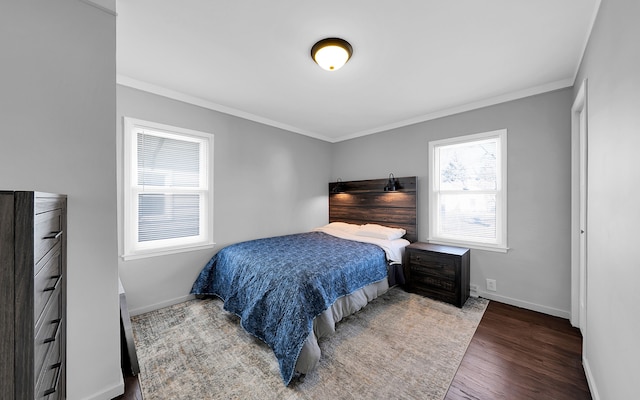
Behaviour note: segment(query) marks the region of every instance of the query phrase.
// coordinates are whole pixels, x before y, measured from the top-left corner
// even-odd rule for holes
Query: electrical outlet
[[[495,279],[486,279],[486,284],[488,292],[489,291],[495,291],[497,290],[497,286],[496,281]]]
[[[478,292],[479,290],[479,286],[475,284],[470,284],[469,286],[470,292],[470,296],[473,297],[477,297],[479,296]]]

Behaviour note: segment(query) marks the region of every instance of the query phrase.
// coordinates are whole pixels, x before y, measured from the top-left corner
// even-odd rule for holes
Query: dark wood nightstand
[[[405,248],[405,277],[407,290],[438,300],[462,307],[469,297],[470,263],[470,250],[466,248],[438,245],[419,242],[414,242]]]

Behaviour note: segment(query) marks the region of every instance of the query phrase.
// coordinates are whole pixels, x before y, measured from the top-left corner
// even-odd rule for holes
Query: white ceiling
[[[331,142],[335,142],[382,131],[466,110],[572,85],[583,53],[600,0],[340,0],[308,1],[294,0],[117,0],[117,70],[120,83]],[[324,37],[340,37],[350,42],[355,50],[352,58],[342,69],[332,72],[322,70],[310,58],[310,47]]]

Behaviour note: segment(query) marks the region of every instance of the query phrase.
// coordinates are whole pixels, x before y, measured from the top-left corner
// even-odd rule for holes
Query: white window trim
[[[507,253],[508,249],[507,238],[507,129],[493,131],[468,135],[429,142],[429,194],[428,198],[429,204],[429,231],[428,242],[437,244],[458,246],[482,250]],[[496,243],[484,243],[473,241],[460,240],[439,236],[437,231],[438,211],[438,193],[436,186],[439,179],[434,175],[439,172],[438,161],[435,151],[436,147],[493,138],[500,138],[500,144],[498,157],[501,173],[497,178],[498,189],[496,219],[497,236]]]
[[[123,260],[130,260],[178,253],[213,248],[215,244],[213,240],[213,213],[214,207],[213,176],[214,135],[209,133],[126,117],[123,117],[123,176],[122,193],[123,197],[122,210],[122,226],[123,248],[121,256]],[[201,151],[201,164],[205,167],[201,173],[207,175],[202,181],[206,184],[196,190],[206,197],[206,207],[200,218],[200,226],[204,228],[200,235],[194,238],[183,238],[152,241],[154,243],[137,243],[137,208],[138,194],[142,190],[131,183],[137,180],[135,174],[138,169],[131,166],[137,164],[137,136],[135,132],[140,129],[148,129],[167,137],[182,140],[192,139],[205,145],[207,151]],[[179,188],[152,188],[147,187],[144,191],[148,193],[156,190],[163,193],[182,193],[186,190]],[[192,189],[188,193],[195,193]]]

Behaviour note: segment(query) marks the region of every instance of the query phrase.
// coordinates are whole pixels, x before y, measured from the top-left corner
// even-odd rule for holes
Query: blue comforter
[[[293,377],[296,361],[306,339],[311,332],[313,319],[333,304],[335,300],[367,285],[384,279],[387,275],[385,252],[376,245],[342,239],[320,232],[305,233],[255,240],[231,245],[220,250],[206,265],[193,285],[191,294],[215,295],[224,300],[224,309],[239,315],[243,328],[269,345],[276,355],[284,384],[288,385]]]

